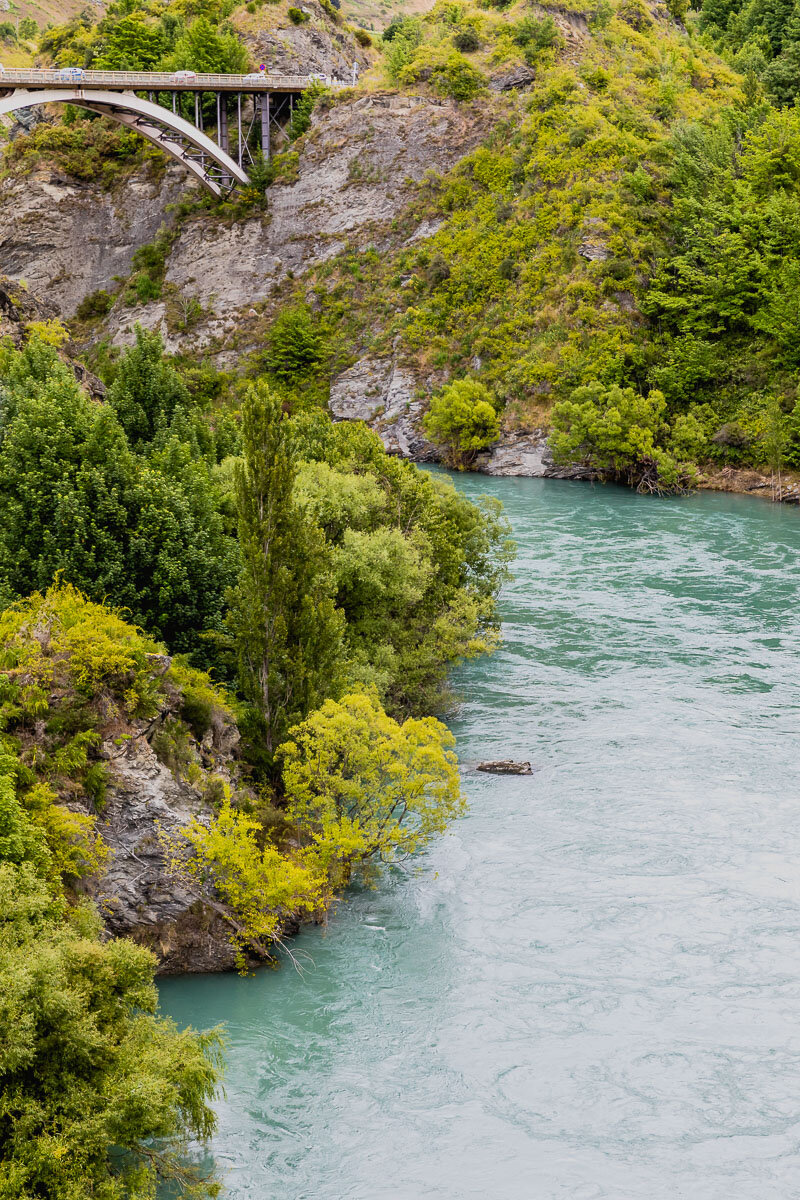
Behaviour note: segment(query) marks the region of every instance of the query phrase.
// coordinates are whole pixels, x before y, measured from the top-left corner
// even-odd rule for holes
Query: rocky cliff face
[[[72,316],[82,300],[96,290],[114,288],[114,277],[129,275],[132,255],[139,246],[153,241],[160,227],[172,221],[167,208],[187,189],[186,172],[175,162],[162,170],[149,166],[128,177],[118,190],[106,191],[94,184],[77,181],[42,163],[30,175],[4,178],[0,184],[0,272],[16,280],[24,280],[31,290],[65,316]]]
[[[180,842],[180,830],[194,817],[207,820],[213,810],[201,789],[176,776],[157,756],[147,736],[140,733],[129,738],[120,750],[118,737],[104,742],[100,753],[109,770],[109,784],[98,829],[110,853],[105,873],[89,882],[86,889],[98,905],[111,935],[129,937],[157,953],[160,974],[230,970],[235,967],[235,951],[231,941],[232,923],[229,914],[207,893],[202,895],[172,868],[166,845]],[[209,767],[213,761],[215,775],[229,774],[238,733],[232,723],[223,723],[195,747],[199,759]]]

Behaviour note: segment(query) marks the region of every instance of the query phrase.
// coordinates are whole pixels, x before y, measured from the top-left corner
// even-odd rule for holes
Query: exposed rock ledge
[[[330,394],[330,411],[335,420],[362,420],[378,433],[388,452],[420,462],[440,461],[439,449],[426,438],[420,422],[428,404],[424,389],[411,371],[393,359],[367,356],[361,359],[332,382]],[[504,431],[496,444],[478,456],[474,465],[477,471],[494,476],[515,476],[572,479],[591,479],[592,473],[580,466],[558,467],[552,461],[545,429],[536,429],[528,432]]]

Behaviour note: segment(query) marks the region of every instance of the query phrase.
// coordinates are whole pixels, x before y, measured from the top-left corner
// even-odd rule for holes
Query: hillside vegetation
[[[143,333],[118,364],[104,401],[94,399],[79,385],[60,324],[22,319],[0,353],[0,806],[0,1195],[14,1200],[152,1197],[159,1181],[172,1180],[180,1195],[216,1195],[216,1181],[193,1176],[184,1163],[187,1142],[210,1135],[219,1062],[219,1036],[179,1032],[156,1013],[155,955],[126,939],[103,940],[100,913],[84,899],[109,859],[102,818],[123,758],[144,762],[150,787],[166,767],[191,801],[187,824],[170,831],[137,808],[127,823],[145,820],[143,839],[160,841],[169,865],[171,890],[181,887],[223,920],[240,965],[269,957],[287,928],[322,916],[355,870],[418,852],[464,808],[452,735],[430,712],[446,703],[446,670],[453,661],[492,649],[497,637],[495,599],[513,550],[498,510],[466,502],[451,486],[387,455],[376,436],[360,426],[334,426],[317,405],[279,397],[281,357],[273,361],[273,375],[220,399],[211,376],[181,372],[165,360],[159,337]],[[215,752],[214,729],[233,729],[224,759]]]
[[[387,72],[401,85],[422,81],[446,96],[474,96],[501,72],[529,67],[533,79],[489,141],[444,177],[431,176],[408,217],[439,224],[434,235],[386,256],[358,249],[314,271],[303,289],[331,331],[340,357],[395,347],[434,391],[454,378],[474,378],[486,386],[506,428],[557,424],[556,450],[636,483],[659,473],[666,488],[691,477],[693,464],[707,460],[778,468],[798,461],[796,278],[800,221],[800,127],[796,113],[771,92],[769,68],[743,79],[708,48],[709,34],[688,36],[669,16],[629,0],[587,11],[580,46],[566,42],[551,16],[533,15],[525,4],[496,10],[441,3],[425,19],[399,22],[385,47]]]
[[[385,30],[367,88],[397,88],[471,106],[493,93],[494,128],[484,143],[443,175],[431,171],[393,224],[386,247],[355,235],[344,250],[290,283],[263,326],[266,348],[281,323],[304,311],[316,357],[293,372],[295,384],[323,404],[330,379],[364,356],[390,356],[408,366],[440,416],[425,425],[449,462],[464,466],[502,430],[549,428],[556,457],[649,490],[671,490],[692,483],[698,467],[749,466],[777,473],[800,466],[800,409],[797,405],[797,308],[800,130],[788,79],[797,43],[791,13],[705,4],[697,11],[646,5],[640,0],[554,8],[523,3],[474,5],[442,0],[423,16],[396,16]],[[48,34],[51,54],[82,48],[86,61],[132,61],[146,65],[146,37],[153,39],[152,60],[183,66],[182,47],[201,18],[187,11],[176,26],[169,11],[111,9],[102,22]],[[262,174],[256,188],[233,203],[186,208],[191,219],[241,221],[269,200],[270,175]],[[219,10],[212,38],[204,25],[195,32],[223,63],[241,52],[242,14]],[[158,292],[170,251],[170,242],[152,249],[161,267],[139,272],[128,285],[146,302],[150,279]],[[50,130],[37,150],[73,135]],[[249,374],[259,360],[258,349],[242,366]],[[323,96],[316,121],[336,100]],[[433,232],[407,240],[420,227]]]

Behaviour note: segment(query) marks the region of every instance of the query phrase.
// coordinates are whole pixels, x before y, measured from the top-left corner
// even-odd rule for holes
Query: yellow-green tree
[[[462,379],[449,384],[439,395],[433,398],[429,411],[423,419],[425,431],[433,441],[444,447],[450,465],[463,469],[473,461],[478,451],[491,445],[499,437],[499,421],[488,390],[485,385],[476,380]]]
[[[443,832],[449,820],[464,812],[453,735],[436,718],[408,719],[402,724],[387,716],[374,693],[360,692],[344,696],[340,701],[329,700],[290,732],[290,739],[280,748],[289,819],[296,827],[300,838],[313,846],[321,864],[335,882],[346,875],[351,864],[374,856],[388,862],[423,849],[435,834]]]

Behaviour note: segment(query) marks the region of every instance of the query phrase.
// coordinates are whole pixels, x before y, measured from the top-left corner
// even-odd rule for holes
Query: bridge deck
[[[297,93],[309,88],[312,81],[308,76],[300,75],[295,76],[258,73],[258,77],[227,74],[197,74],[190,80],[177,80],[172,72],[133,72],[84,70],[80,78],[72,79],[64,77],[59,69],[0,68],[0,92],[9,87],[32,89],[40,88],[73,90],[77,87],[90,91],[94,89],[128,91],[177,91],[198,92],[202,91],[256,93],[274,92]]]

